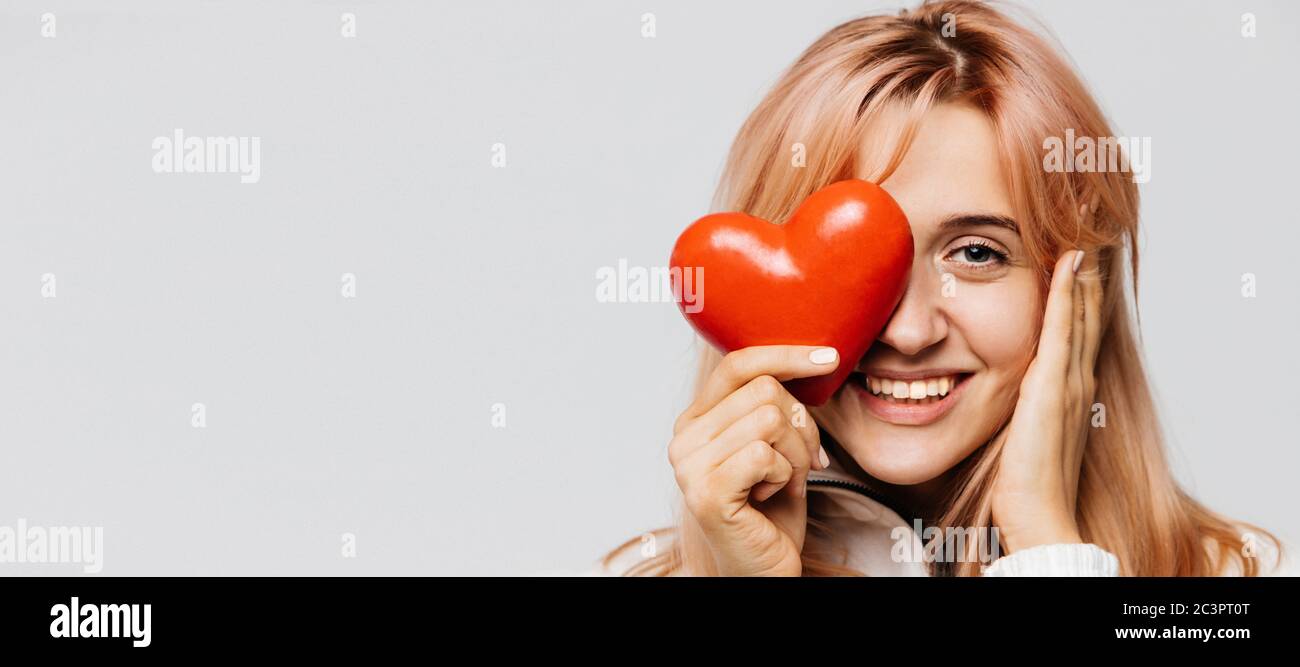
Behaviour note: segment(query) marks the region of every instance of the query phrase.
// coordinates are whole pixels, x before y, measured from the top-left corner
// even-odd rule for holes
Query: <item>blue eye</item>
[[[963,243],[948,253],[947,258],[951,261],[955,261],[970,268],[991,268],[997,265],[1004,264],[1008,259],[1008,255],[982,240],[972,239]]]

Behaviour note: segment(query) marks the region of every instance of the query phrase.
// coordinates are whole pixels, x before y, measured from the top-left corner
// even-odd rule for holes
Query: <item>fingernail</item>
[[[832,347],[826,347],[824,348],[819,348],[811,352],[809,359],[812,363],[821,365],[835,362],[838,357],[838,353],[836,349]]]
[[[801,484],[800,489],[800,497],[806,497],[807,487],[807,483],[806,481]]]
[[[819,447],[819,459],[821,466],[823,470],[829,467],[830,463],[830,459],[824,447]]]
[[[1084,258],[1084,250],[1078,250],[1075,257],[1072,270],[1076,273],[1080,267]]]

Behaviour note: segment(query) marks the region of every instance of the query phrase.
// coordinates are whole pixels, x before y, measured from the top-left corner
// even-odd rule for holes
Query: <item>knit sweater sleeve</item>
[[[1083,577],[1096,576],[1119,576],[1119,564],[1116,556],[1093,544],[1048,544],[1021,550],[998,559],[985,569],[983,575],[989,577],[1039,576]]]

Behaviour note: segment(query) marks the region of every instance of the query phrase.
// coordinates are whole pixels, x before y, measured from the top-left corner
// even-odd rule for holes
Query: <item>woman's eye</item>
[[[972,268],[990,268],[1003,263],[1007,260],[1007,254],[984,243],[972,241],[964,244],[952,250],[947,257],[950,261],[954,261]]]

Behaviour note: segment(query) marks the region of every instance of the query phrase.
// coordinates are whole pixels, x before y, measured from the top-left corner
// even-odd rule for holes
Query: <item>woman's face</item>
[[[1030,360],[1041,319],[1039,284],[1027,261],[1000,168],[993,126],[977,109],[962,105],[942,105],[927,113],[900,167],[881,185],[896,199],[910,220],[916,250],[905,294],[874,346],[856,364],[856,371],[825,407],[815,411],[819,422],[865,472],[889,484],[914,485],[939,477],[985,442],[1011,413],[1021,378]],[[888,146],[867,137],[862,164],[883,164]]]

